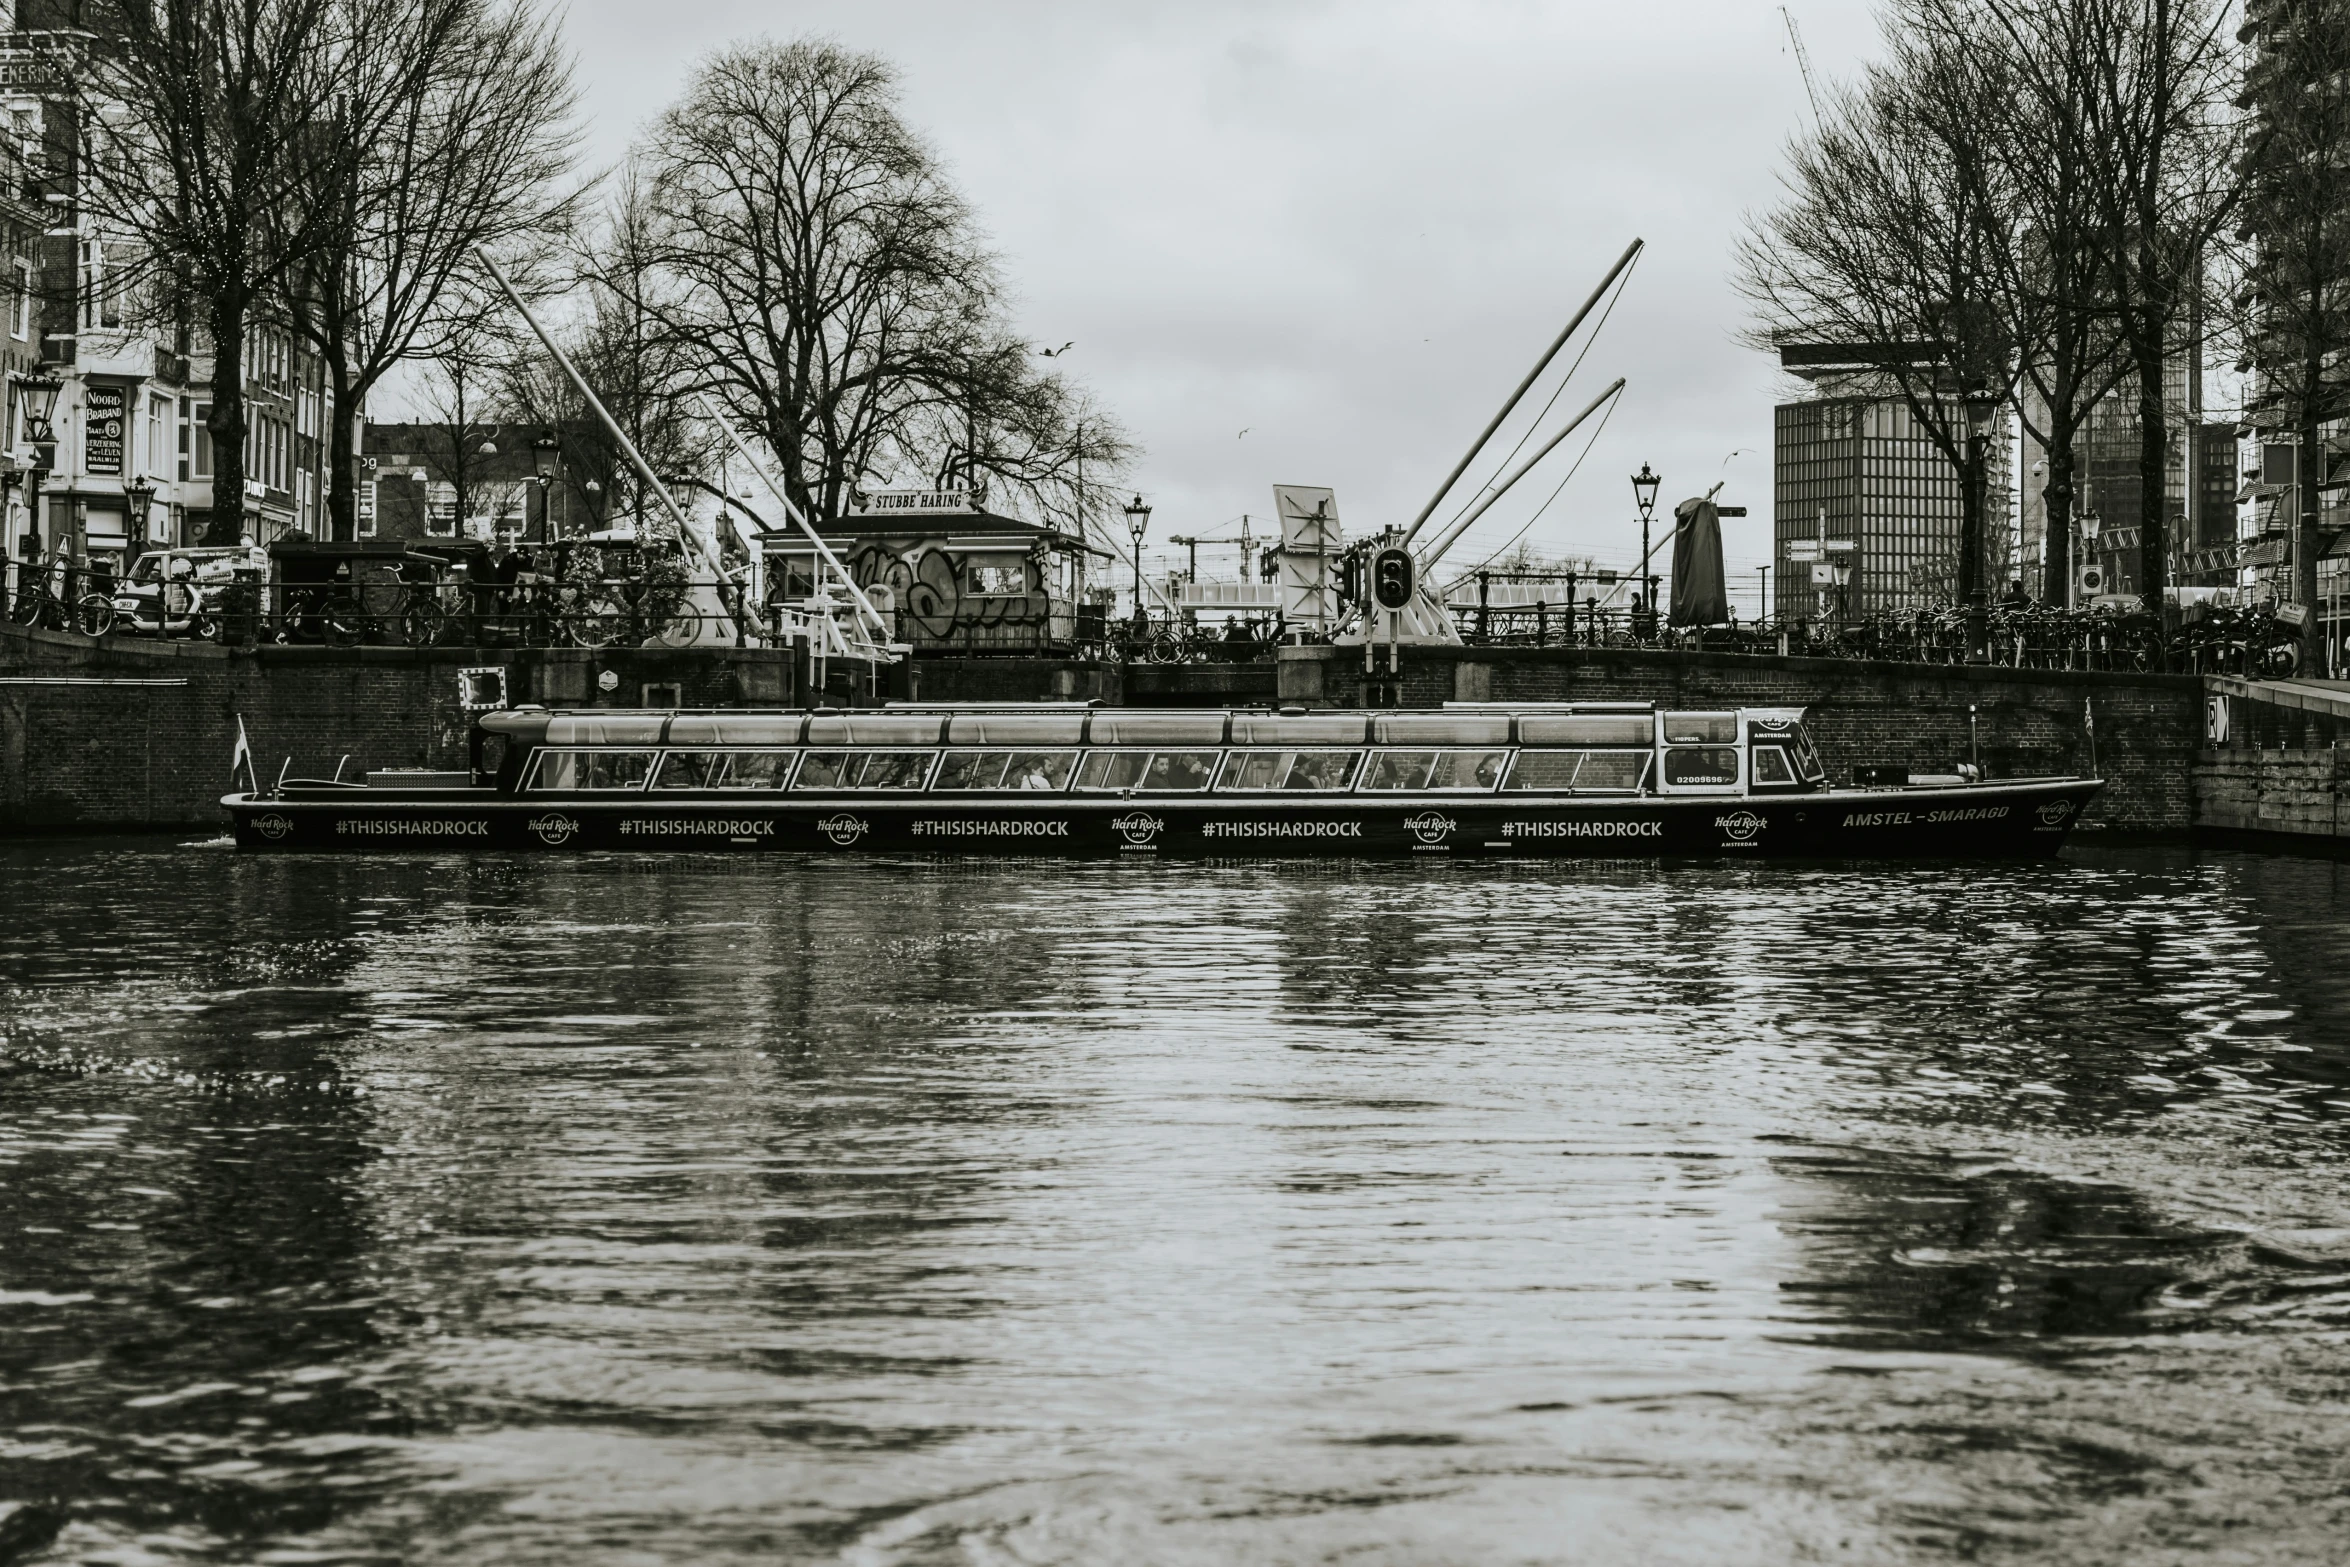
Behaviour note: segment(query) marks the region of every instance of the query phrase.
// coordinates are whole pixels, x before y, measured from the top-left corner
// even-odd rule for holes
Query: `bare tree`
[[[2324,547],[2319,494],[2329,481],[2320,427],[2350,415],[2350,207],[2343,198],[2350,171],[2350,0],[2277,0],[2257,16],[2258,60],[2247,76],[2247,98],[2259,125],[2248,173],[2243,223],[2251,246],[2243,272],[2244,339],[2259,380],[2252,411],[2259,422],[2295,432],[2300,461],[2294,598],[2310,611],[2303,627],[2302,668],[2313,673],[2322,667],[2324,629],[2318,611],[2317,566]]]
[[[2165,397],[2169,369],[2204,348],[2203,283],[2211,246],[2230,224],[2241,191],[2236,122],[2230,102],[2235,76],[2225,0],[2060,0],[2080,13],[2086,54],[2080,101],[2093,146],[2102,151],[2093,185],[2105,230],[2110,289],[2136,389],[2141,527],[2139,587],[2151,608],[2161,611],[2168,581],[2171,510],[2167,482],[2173,438]]]
[[[526,0],[338,0],[350,21],[344,31],[360,39],[334,105],[336,158],[322,180],[274,215],[279,226],[311,226],[314,240],[304,248],[282,233],[278,243],[297,252],[288,281],[287,316],[323,357],[331,398],[328,500],[334,537],[355,537],[353,427],[370,391],[403,359],[432,356],[481,331],[488,302],[459,278],[485,246],[504,253],[509,273],[525,275],[568,226],[581,194],[565,183],[572,166],[577,98],[555,28]],[[330,215],[314,223],[312,207]]]
[[[1903,0],[1907,24],[1940,36],[1943,57],[1981,73],[1984,81],[1968,100],[1981,114],[1982,166],[1999,194],[1985,193],[1985,205],[2005,209],[2014,227],[1990,226],[1985,235],[1999,305],[2016,339],[2018,385],[2013,404],[2021,423],[2047,455],[2042,597],[2069,604],[2073,585],[2072,539],[2079,441],[2096,406],[2118,386],[2130,364],[2120,345],[2108,260],[2112,237],[2098,193],[2103,151],[2096,145],[2086,108],[2086,79],[2098,54],[2091,11],[2068,0]]]
[[[1134,450],[1114,421],[1043,370],[1007,329],[995,263],[931,153],[900,119],[892,68],[873,56],[808,42],[733,46],[709,58],[637,155],[650,203],[660,220],[652,248],[664,286],[637,294],[667,335],[688,348],[696,383],[771,447],[792,502],[818,518],[838,516],[860,487],[903,471],[999,482],[1050,511],[1080,517],[1097,501],[1079,475],[1105,486]]]
[[[192,294],[212,361],[210,429],[215,460],[209,542],[234,543],[242,531],[246,411],[242,376],[249,324],[283,287],[290,269],[312,249],[333,213],[306,198],[341,156],[330,108],[342,86],[338,74],[352,56],[351,13],[336,0],[94,0],[91,20],[106,46],[88,53],[76,83],[87,154],[81,185],[82,204],[102,228],[127,236],[145,252],[147,274],[171,279]],[[289,209],[307,212],[299,222],[281,227],[275,220]]]
[[[458,534],[477,511],[487,476],[504,452],[499,442],[513,443],[518,438],[509,431],[516,412],[504,394],[511,380],[511,367],[523,352],[518,338],[481,301],[470,330],[449,333],[423,362],[417,401],[430,434],[428,448],[452,488]]]
[[[1751,227],[1738,246],[1738,282],[1756,309],[1758,347],[1798,341],[1835,346],[1862,370],[1870,394],[1895,396],[1962,481],[1957,594],[1972,603],[1982,596],[1990,458],[1988,419],[2013,386],[2011,324],[2002,311],[2003,252],[2017,226],[2012,190],[1987,145],[1988,103],[1997,79],[1945,37],[1889,29],[1890,59],[1831,102],[1816,131],[1793,147],[1787,200]]]
[[[574,254],[576,310],[561,330],[567,352],[599,401],[651,466],[660,474],[689,474],[711,466],[718,456],[715,433],[707,429],[691,395],[695,380],[691,345],[665,329],[663,307],[674,303],[675,285],[654,264],[656,223],[635,170],[624,170],[604,221],[584,237]],[[607,434],[568,375],[542,349],[511,360],[505,390],[517,412],[556,430],[566,460],[580,465],[607,497],[608,512],[626,512],[645,526],[652,500],[616,442]],[[658,532],[667,522],[653,517],[649,524]]]

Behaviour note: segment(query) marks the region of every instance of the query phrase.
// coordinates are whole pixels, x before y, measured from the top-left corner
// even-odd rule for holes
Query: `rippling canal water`
[[[2350,892],[2341,866],[2188,852],[2082,851],[2060,865],[1990,868],[1211,866],[633,857],[242,859],[215,846],[109,841],[0,848],[0,1502],[48,1501],[54,1561],[685,1563],[2321,1562],[2350,1540]]]

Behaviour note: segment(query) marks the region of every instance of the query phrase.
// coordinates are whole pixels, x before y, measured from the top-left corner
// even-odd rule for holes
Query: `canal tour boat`
[[[2095,778],[1922,779],[1869,788],[1831,787],[1799,707],[1674,711],[1637,704],[1459,704],[1419,711],[1145,710],[1040,704],[800,712],[499,709],[475,719],[469,772],[370,772],[363,781],[294,779],[224,799],[239,847],[257,850],[766,850],[1317,857],[1441,855],[1495,859],[1610,856],[1805,857],[2051,856],[2103,784]]]

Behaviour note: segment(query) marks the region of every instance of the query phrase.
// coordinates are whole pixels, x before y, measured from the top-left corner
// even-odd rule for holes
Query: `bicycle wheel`
[[[36,587],[20,586],[9,606],[8,613],[11,622],[24,625],[33,625],[41,619],[44,603],[44,596]]]
[[[700,637],[701,619],[689,609],[677,609],[655,621],[646,640],[648,644],[671,648],[691,647]]]
[[[410,599],[403,607],[399,623],[399,632],[404,644],[414,647],[428,647],[436,644],[444,634],[448,623],[447,611],[432,597],[418,596]]]
[[[1170,634],[1162,632],[1152,637],[1148,646],[1146,657],[1152,663],[1172,663],[1180,661],[1182,656],[1182,645],[1179,639]]]
[[[601,594],[589,594],[581,597],[563,618],[562,627],[565,636],[574,645],[590,649],[610,646],[617,638],[627,618],[626,607],[615,598]]]
[[[110,596],[93,592],[84,596],[76,606],[75,629],[85,636],[100,637],[112,630],[115,623],[115,612]]]

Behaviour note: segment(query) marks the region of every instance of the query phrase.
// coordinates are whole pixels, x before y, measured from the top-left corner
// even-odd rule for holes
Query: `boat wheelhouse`
[[[1799,708],[1668,710],[1641,704],[1458,704],[1418,711],[1141,710],[1087,706],[912,707],[842,712],[492,710],[476,718],[469,772],[367,774],[363,782],[296,780],[224,800],[243,848],[799,849],[1209,855],[1444,855],[1503,858],[1573,855],[2048,855],[2057,849],[2100,783],[2086,778],[1921,781],[1890,788],[1832,788]]]

